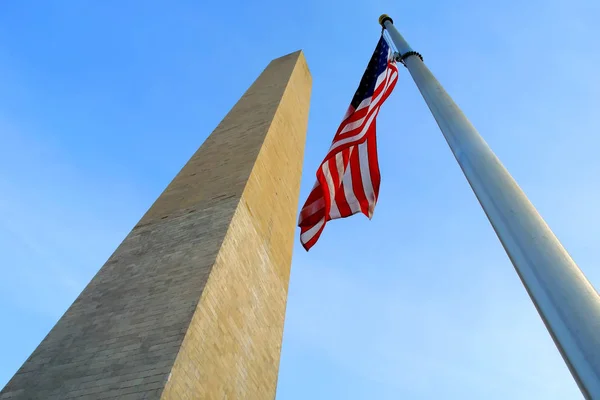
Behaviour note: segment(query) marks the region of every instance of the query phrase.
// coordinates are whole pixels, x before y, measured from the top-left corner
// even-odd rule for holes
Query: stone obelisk
[[[1,399],[273,399],[275,394],[292,251],[311,87],[311,78],[302,52],[296,52],[272,61],[164,191],[0,394]]]

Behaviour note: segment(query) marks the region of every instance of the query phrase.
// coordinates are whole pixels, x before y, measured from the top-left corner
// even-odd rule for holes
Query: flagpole
[[[384,14],[378,20],[389,35],[434,117],[439,127],[512,263],[543,321],[584,396],[589,399],[600,399],[600,296],[575,263],[512,177],[473,126],[423,62],[421,56],[410,47],[395,27],[391,18]]]

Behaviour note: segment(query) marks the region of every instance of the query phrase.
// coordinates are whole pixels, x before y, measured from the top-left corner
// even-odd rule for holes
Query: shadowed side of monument
[[[0,399],[69,399],[73,398],[166,399],[274,398],[275,394],[292,251],[311,87],[311,78],[302,52],[296,52],[272,61],[160,196],[38,347],[0,393]]]

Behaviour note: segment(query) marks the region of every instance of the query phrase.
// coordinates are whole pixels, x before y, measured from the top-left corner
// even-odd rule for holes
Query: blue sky
[[[5,384],[172,178],[271,59],[303,48],[314,78],[301,202],[314,184],[314,173],[350,100],[379,35],[377,16],[386,11],[496,152],[594,285],[600,287],[599,145],[600,66],[600,4],[593,0],[547,0],[484,2],[476,0],[399,2],[338,0],[197,2],[193,1],[35,1],[1,2],[0,7],[0,358],[0,387]],[[382,186],[373,221],[360,216],[329,224],[318,244],[307,254],[295,243],[277,399],[577,399],[581,396],[408,74],[403,68],[396,89],[379,114],[378,135]]]

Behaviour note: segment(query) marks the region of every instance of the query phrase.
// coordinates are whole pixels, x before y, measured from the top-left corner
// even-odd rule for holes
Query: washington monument
[[[163,192],[37,348],[0,393],[1,399],[267,399],[275,396],[307,123],[311,88],[311,77],[302,52],[298,51],[272,61]]]

